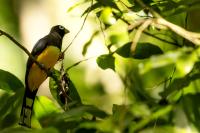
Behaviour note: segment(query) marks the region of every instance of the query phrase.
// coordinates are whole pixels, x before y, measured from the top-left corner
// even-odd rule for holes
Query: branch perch
[[[60,79],[57,78],[56,75],[54,75],[53,71],[46,69],[44,65],[38,62],[32,54],[31,56],[31,53],[21,44],[13,37],[9,34],[2,30],[0,30],[0,35],[3,35],[13,42],[13,43],[23,50],[31,59],[32,60],[38,65],[40,69],[44,70],[46,74],[54,79],[57,84],[58,84],[59,88],[62,88],[62,81],[61,83]]]
[[[46,75],[50,75],[50,71],[47,70],[42,64],[37,61],[33,55],[31,55],[31,53],[21,44],[13,37],[9,34],[2,30],[0,30],[0,35],[4,35],[5,36],[9,39],[20,48],[31,58],[32,61],[33,59],[34,63],[35,63],[43,70],[48,74]]]
[[[194,32],[188,31],[185,29],[181,27],[170,22],[163,18],[156,12],[150,7],[144,4],[142,0],[136,0],[136,1],[139,5],[145,9],[148,9],[153,16],[155,18],[148,18],[137,21],[136,22],[129,25],[128,30],[132,30],[138,27],[139,27],[132,42],[131,48],[131,52],[134,53],[137,42],[138,42],[141,35],[145,30],[148,26],[152,25],[159,29],[169,29],[180,36],[186,39],[194,44],[199,46],[200,44],[200,34]]]

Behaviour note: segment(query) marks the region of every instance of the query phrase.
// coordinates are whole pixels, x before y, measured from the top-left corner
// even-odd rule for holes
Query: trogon
[[[52,69],[56,63],[59,59],[61,54],[62,40],[65,34],[69,33],[69,31],[62,26],[61,25],[57,25],[53,27],[52,27],[49,34],[39,40],[34,47],[31,53],[39,63],[45,67],[47,69]],[[31,119],[33,106],[35,97],[39,87],[42,83],[46,80],[47,76],[46,72],[43,70],[29,57],[27,63],[25,79],[25,92],[21,111],[20,120],[19,124],[27,127],[31,127]]]

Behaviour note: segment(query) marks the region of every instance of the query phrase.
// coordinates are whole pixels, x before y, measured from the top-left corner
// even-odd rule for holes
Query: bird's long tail
[[[19,124],[23,126],[25,126],[31,128],[31,120],[32,112],[34,101],[36,94],[35,92],[29,92],[31,91],[27,88],[25,89],[25,93],[24,95],[22,107],[21,111],[20,120]]]

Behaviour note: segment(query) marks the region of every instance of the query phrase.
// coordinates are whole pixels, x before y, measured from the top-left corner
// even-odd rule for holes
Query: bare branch
[[[91,59],[97,57],[95,56],[93,57],[92,57],[85,59],[79,61],[73,64],[67,68],[66,68],[65,72],[67,72],[72,68],[75,66],[76,66],[83,62]]]
[[[141,20],[135,23],[131,24],[130,23],[129,29],[134,29],[136,27],[140,26],[137,32],[133,41],[133,43],[131,47],[131,51],[133,52],[135,47],[136,47],[136,43],[139,41],[139,37],[140,37],[142,32],[150,25],[152,25],[159,29],[167,29],[167,28],[174,32],[185,39],[186,39],[196,45],[200,45],[200,34],[198,33],[188,31],[185,29],[168,21],[163,18],[156,12],[150,7],[144,4],[142,0],[136,0],[140,6],[144,8],[144,9],[148,9],[155,18],[149,18],[145,20]]]
[[[43,70],[48,74],[46,75],[51,75],[49,70],[48,70],[41,64],[37,61],[33,55],[31,55],[31,53],[21,44],[13,37],[9,34],[2,30],[0,30],[0,35],[4,35],[5,36],[9,39],[20,48],[31,58],[32,61],[33,59],[34,63],[35,63]]]
[[[200,34],[198,33],[188,31],[183,28],[176,25],[162,18],[157,18],[159,19],[155,19],[155,23],[162,25],[167,27],[174,32],[179,35],[193,43],[197,45],[200,45]]]
[[[136,21],[128,26],[128,30],[132,30],[136,28],[145,22],[147,19],[143,19]]]
[[[132,42],[131,48],[131,52],[134,53],[135,51],[136,46],[142,33],[152,22],[152,20],[151,19],[147,19],[138,29]]]
[[[182,47],[183,46],[175,42],[169,41],[168,41],[157,36],[146,31],[143,31],[143,33],[154,38],[167,43],[170,44],[174,45],[178,47]]]

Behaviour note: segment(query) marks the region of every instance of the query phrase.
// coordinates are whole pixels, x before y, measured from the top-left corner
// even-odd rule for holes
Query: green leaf
[[[106,113],[103,111],[92,105],[81,105],[81,106],[74,108],[64,113],[63,116],[60,116],[66,119],[69,118],[74,117],[78,117],[76,116],[80,117],[83,116],[86,112],[92,115],[93,116],[100,118],[104,118],[108,116],[107,113]]]
[[[100,31],[95,31],[97,32],[94,32],[92,36],[90,38],[84,45],[82,52],[82,55],[84,55],[84,57],[87,52],[88,48],[91,44],[94,38],[99,32]]]
[[[6,116],[13,114],[13,115],[17,113],[16,110],[20,107],[21,107],[22,95],[24,91],[22,90],[17,91],[16,93],[12,94],[8,93],[5,91],[7,93],[2,93],[1,91],[0,104],[0,124],[1,126],[5,123],[2,123],[3,119],[5,119]]]
[[[1,133],[59,133],[58,130],[52,127],[40,129],[29,129],[21,127],[16,127],[12,128],[8,128],[1,131]]]
[[[16,122],[17,124],[18,119],[16,114],[12,113],[8,114],[7,114],[1,122],[2,123],[1,126],[2,129],[9,127],[15,124]]]
[[[70,95],[68,95],[71,100],[68,100],[68,103],[71,104],[71,108],[72,107],[78,106],[82,104],[81,98],[75,86],[71,80],[69,78],[69,88],[68,92],[69,90],[68,94]],[[70,107],[70,105],[68,106]]]
[[[106,69],[110,68],[111,69],[115,70],[115,58],[110,54],[104,54],[106,55],[102,55],[98,57],[96,61],[99,67],[105,70]]]
[[[85,111],[94,116],[100,118],[104,118],[108,116],[106,112],[103,111],[92,105],[83,105],[83,108],[85,108]]]
[[[15,92],[23,88],[24,88],[24,86],[20,80],[15,76],[9,72],[8,71],[0,70],[0,89],[1,89],[11,92]]]
[[[181,99],[181,104],[188,119],[186,120],[188,120],[195,125],[197,125],[194,127],[198,128],[199,131],[200,129],[199,125],[200,121],[200,102],[199,104],[200,98],[200,94],[198,93],[194,94],[189,94],[185,96],[184,95]]]
[[[61,82],[64,82],[67,86],[64,91],[66,91],[66,93],[67,97],[66,97],[62,95],[59,95],[62,93],[61,89],[54,80],[53,78],[50,78],[49,84],[50,90],[51,93],[54,98],[65,111],[66,107],[65,102],[67,102],[67,107],[71,108],[72,107],[82,104],[80,96],[78,93],[78,92],[75,86],[68,76],[67,73],[65,73],[63,78],[62,79],[63,81]],[[60,80],[59,76],[60,78],[60,72],[56,70],[55,69],[55,73]],[[65,101],[66,100],[68,101]]]
[[[99,132],[108,133],[115,131],[116,131],[117,133],[116,128],[120,128],[118,127],[117,126],[114,122],[113,124],[113,122],[111,118],[111,117],[104,119],[101,121],[97,121],[99,122],[95,121],[80,123],[81,130],[82,129],[93,129],[93,130],[97,129]],[[93,132],[95,132],[94,130]],[[119,130],[118,132],[120,132]]]
[[[150,43],[138,43],[136,47],[136,48],[135,52],[133,56],[135,59],[143,59],[148,58],[153,55],[163,54],[161,53],[163,53],[161,49],[157,46]]]
[[[113,24],[117,21],[116,20],[114,17],[112,12],[112,8],[108,7],[107,7],[103,9],[101,13],[100,18],[104,24],[112,25]]]
[[[136,47],[134,55],[131,55],[131,45],[132,43],[130,42],[117,49],[116,53],[123,57],[128,58],[128,57],[132,57],[136,59],[143,59],[148,58],[153,55],[161,54],[163,53],[161,49],[157,46],[150,43],[138,43]]]
[[[184,47],[174,51],[170,51],[162,55],[154,56],[144,62],[139,66],[140,74],[143,74],[153,69],[155,69],[163,67],[169,65],[175,64],[177,69],[177,71],[180,77],[185,75],[189,73],[192,69],[195,63],[198,59],[198,55],[195,53],[198,53],[200,50],[200,48],[196,49],[185,47]]]
[[[131,57],[131,49],[130,51],[131,45],[133,43],[130,42],[126,44],[116,50],[116,53],[121,56],[126,58]]]
[[[171,92],[182,90],[180,89],[184,89],[183,88],[188,86],[190,82],[190,78],[189,80],[187,76],[186,77],[180,78],[173,79],[175,80],[162,92],[159,94],[164,98],[165,98],[169,95],[173,93]]]
[[[129,110],[129,106],[125,105],[118,105],[114,104],[112,109],[113,115],[113,117],[112,115],[114,122],[115,120],[115,123],[121,124],[121,128],[125,129],[125,127],[126,129],[131,122],[132,122],[133,118],[133,117],[130,111]],[[122,122],[123,124],[120,123]]]
[[[172,83],[162,92],[159,94],[164,98],[165,98],[174,92],[175,92],[179,91],[185,87],[187,87],[191,82],[200,78],[200,73],[196,72],[198,73],[190,73],[183,77],[174,79]]]
[[[150,116],[146,117],[143,119],[139,121],[133,125],[128,128],[130,128],[130,132],[136,132],[141,129],[142,129],[146,126],[151,122],[154,120],[156,120],[161,117],[164,116],[165,116],[171,112],[173,111],[174,106],[172,105],[167,105],[167,106],[160,108],[153,112],[152,113]]]
[[[33,109],[35,113],[36,118],[40,120],[40,119],[44,118],[50,114],[59,112],[59,108],[48,98],[45,96],[40,96],[36,97],[36,98],[34,102],[34,109]]]
[[[78,128],[79,123],[82,123],[84,120],[89,121],[93,121],[92,118],[96,117],[100,118],[104,118],[108,116],[105,112],[92,105],[82,105],[78,107],[75,107],[62,113],[52,114],[47,117],[44,121],[46,120],[46,124],[42,126],[52,126],[56,127],[60,130],[64,130],[69,129]],[[90,116],[88,119],[88,114],[90,114]]]

